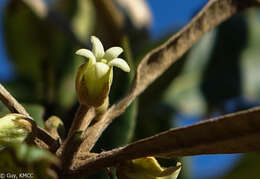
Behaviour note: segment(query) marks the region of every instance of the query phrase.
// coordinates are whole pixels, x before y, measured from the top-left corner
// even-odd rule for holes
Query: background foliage
[[[115,0],[116,5],[112,11],[105,8],[110,6],[99,1],[81,0],[36,1],[24,0],[8,0],[5,5],[3,13],[3,31],[5,46],[9,60],[12,65],[14,74],[12,78],[3,83],[6,87],[25,107],[40,126],[44,127],[44,121],[53,115],[59,116],[63,121],[67,131],[78,105],[74,88],[74,83],[77,67],[82,63],[82,59],[73,54],[78,48],[89,47],[89,36],[94,34],[100,38],[106,48],[117,45],[122,46],[125,50],[124,57],[130,65],[134,69],[146,52],[159,45],[180,28],[178,25],[173,26],[165,33],[161,33],[156,39],[152,39],[149,30],[153,12],[149,10],[135,12],[129,4],[133,3],[135,8],[143,8],[147,6],[130,1],[126,4],[119,0]],[[142,94],[104,133],[95,147],[95,152],[112,149],[138,139],[144,138],[177,126],[189,124],[207,118],[249,108],[259,104],[260,90],[258,72],[260,64],[258,46],[260,42],[259,30],[260,24],[258,10],[252,9],[233,17],[222,24],[216,29],[208,33],[187,53],[175,65],[171,67]],[[224,161],[230,164],[229,170],[224,170],[220,163],[211,160],[198,162],[190,158],[181,158],[184,167],[180,177],[184,179],[209,178],[222,178],[226,179],[241,178],[258,178],[259,165],[259,152],[229,157]],[[115,71],[114,80],[110,97],[110,103],[113,104],[123,96],[129,87],[134,75],[135,69],[129,75],[119,71]],[[175,164],[176,160],[161,160],[162,165],[167,166]],[[87,178],[107,178],[103,172]],[[208,166],[212,166],[202,175],[197,172]],[[1,116],[9,112],[1,106]],[[159,23],[155,17],[154,24]],[[191,13],[196,14],[197,8]],[[118,17],[113,19],[109,15]],[[119,29],[123,28],[123,34]]]

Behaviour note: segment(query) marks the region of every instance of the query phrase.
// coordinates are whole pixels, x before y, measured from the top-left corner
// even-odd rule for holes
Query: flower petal
[[[130,72],[130,68],[126,61],[120,58],[116,58],[112,60],[108,63],[109,66],[113,66],[117,67],[126,72]]]
[[[93,36],[91,36],[92,50],[92,51],[97,59],[99,59],[103,57],[105,53],[104,50],[103,46],[101,42],[97,37]]]
[[[106,75],[109,70],[109,66],[108,65],[101,62],[97,62],[95,65],[96,69],[96,71],[95,69],[97,79],[99,79]]]
[[[105,59],[108,61],[114,60],[113,59],[118,57],[123,51],[124,50],[120,47],[112,47],[107,50],[106,51],[104,56],[104,60]]]
[[[84,57],[88,58],[93,65],[96,61],[96,59],[94,55],[90,50],[86,49],[80,49],[76,51],[76,54]]]

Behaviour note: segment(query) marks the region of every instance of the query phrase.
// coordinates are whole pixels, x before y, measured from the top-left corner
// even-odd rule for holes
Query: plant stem
[[[68,138],[72,136],[74,132],[79,131],[83,131],[88,127],[92,120],[95,114],[95,111],[93,107],[86,106],[84,105],[80,105],[78,108],[72,123],[72,125],[70,129],[68,134]]]

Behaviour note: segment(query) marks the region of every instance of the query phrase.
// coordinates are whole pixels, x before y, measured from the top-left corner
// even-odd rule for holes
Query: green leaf
[[[44,107],[38,104],[29,104],[25,103],[27,104],[22,103],[22,104],[25,108],[33,119],[34,121],[35,119],[36,124],[40,126],[40,127],[44,127],[43,115],[44,113]],[[5,106],[0,103],[0,116],[3,116],[10,113],[10,112]]]
[[[75,56],[74,52],[76,45],[82,45],[90,32],[92,24],[89,19],[93,16],[88,12],[92,12],[90,4],[92,2],[83,0],[71,1],[68,3],[59,3],[52,7],[47,6],[43,1],[41,1],[47,9],[50,8],[55,12],[53,18],[50,13],[51,18],[45,18],[48,16],[39,16],[37,7],[33,6],[34,1],[23,1],[9,0],[4,11],[4,25],[5,41],[7,45],[7,51],[11,61],[14,65],[15,71],[19,79],[25,79],[33,84],[27,87],[26,91],[30,90],[31,94],[35,94],[36,99],[42,100],[45,104],[50,105],[54,104],[60,107],[58,110],[65,110],[72,106],[75,102],[74,82],[75,78],[76,70],[80,62]],[[65,21],[60,22],[59,15],[67,17],[69,21]],[[68,32],[64,27],[60,28],[61,23],[65,23],[62,25],[68,25]],[[56,18],[57,14],[58,22],[52,23],[52,20]],[[69,22],[72,22],[72,26],[69,26]],[[78,40],[79,36],[82,40]],[[65,12],[61,15],[60,12]]]
[[[44,126],[43,116],[44,114],[44,107],[40,105],[36,104],[23,104],[24,107],[28,112],[33,119],[37,124],[38,125],[43,128]]]
[[[30,8],[25,4],[21,1],[15,1],[11,0],[13,1],[8,1],[7,5],[4,11],[4,28],[5,38],[7,46],[7,51],[9,56],[10,56],[15,68],[19,75],[21,75],[24,77],[35,80],[39,80],[41,76],[41,69],[42,61],[46,58],[46,54],[44,48],[43,38],[45,37],[44,29],[42,27],[42,23]],[[39,36],[39,32],[43,33],[42,36]]]
[[[1,103],[0,104],[0,116],[3,116],[11,112]]]
[[[57,178],[57,174],[52,170],[51,171],[50,166],[53,164],[58,165],[59,161],[54,155],[47,151],[38,148],[33,146],[28,146],[25,144],[14,144],[0,151],[0,161],[1,159],[0,167],[1,173],[7,174],[8,173],[16,174],[18,176],[22,173],[30,174],[33,178],[38,179],[52,179]]]

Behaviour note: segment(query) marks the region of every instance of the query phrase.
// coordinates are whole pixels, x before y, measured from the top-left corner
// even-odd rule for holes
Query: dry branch
[[[71,171],[73,173],[88,173],[102,168],[114,166],[123,161],[147,156],[168,157],[177,157],[194,155],[207,154],[241,153],[260,150],[260,106],[249,110],[242,111],[207,120],[191,126],[172,129],[148,138],[143,139],[123,147],[108,151],[92,157],[83,160],[79,160],[72,166]]]

